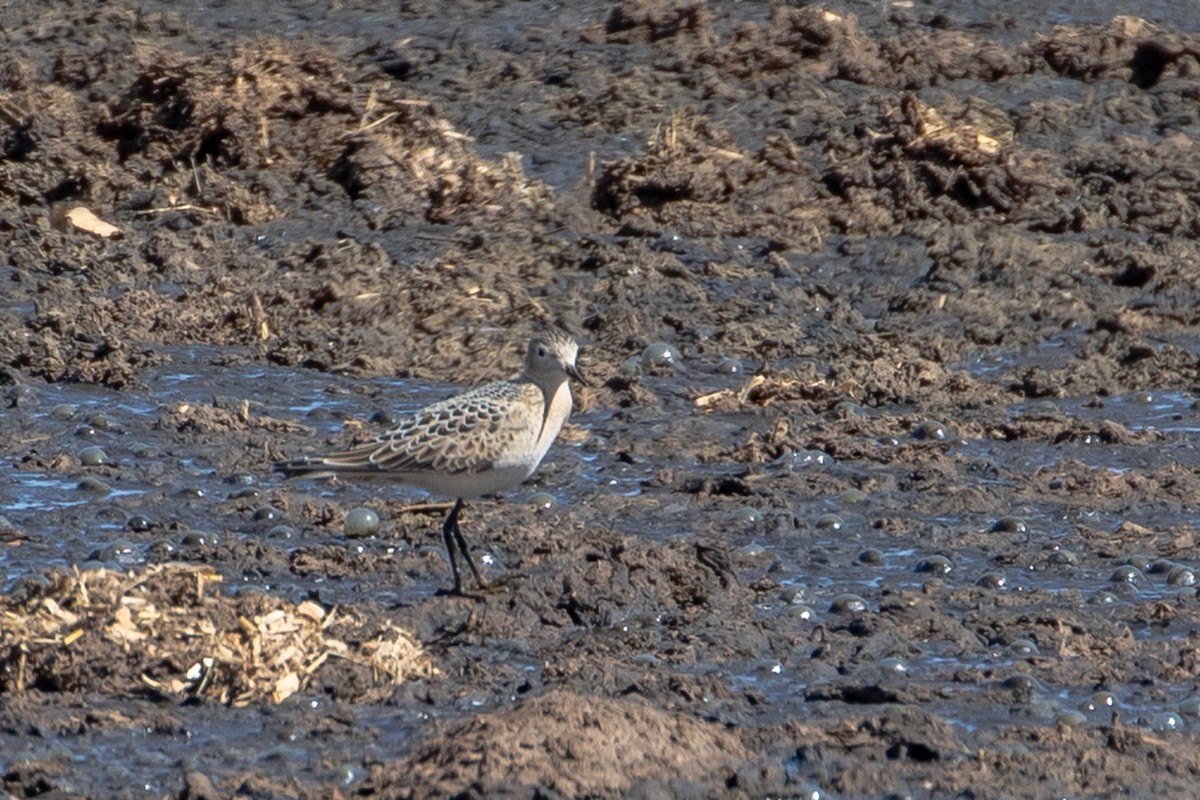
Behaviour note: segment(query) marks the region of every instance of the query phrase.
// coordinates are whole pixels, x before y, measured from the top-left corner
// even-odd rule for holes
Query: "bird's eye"
[[[543,358],[547,356],[547,350],[543,347],[539,346],[537,352],[538,356]]]

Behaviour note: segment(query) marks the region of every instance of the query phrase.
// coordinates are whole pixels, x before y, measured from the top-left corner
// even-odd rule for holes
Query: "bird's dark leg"
[[[454,585],[453,593],[463,595],[461,576],[458,568],[456,556],[456,544],[453,532],[458,528],[457,518],[464,502],[459,498],[445,519],[443,526],[443,536],[451,568]]]
[[[458,524],[458,517],[463,505],[463,500],[459,498],[448,515],[443,526],[443,536],[451,567],[454,584],[453,594],[463,595],[462,577],[457,563],[456,550],[461,553],[467,564],[480,589],[488,589],[488,584],[479,571],[476,565],[469,545]]]
[[[460,550],[469,567],[479,589],[486,590],[489,588],[489,583],[484,579],[477,566],[469,544],[459,526],[456,513],[453,522],[453,533]],[[461,506],[462,502],[460,498],[457,505]]]

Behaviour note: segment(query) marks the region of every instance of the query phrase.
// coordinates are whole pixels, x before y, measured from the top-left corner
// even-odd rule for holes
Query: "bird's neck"
[[[542,426],[539,435],[539,451],[544,452],[556,437],[563,424],[568,417],[572,408],[572,399],[568,381],[564,379],[552,384],[539,384],[543,392],[544,401]]]

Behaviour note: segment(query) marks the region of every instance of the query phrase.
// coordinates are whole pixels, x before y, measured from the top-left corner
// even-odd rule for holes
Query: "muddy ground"
[[[3,382],[0,560],[0,797],[1045,797],[1188,796],[1200,778],[1200,600],[1196,599],[1200,284],[1200,18],[1184,6],[1087,3],[1067,13],[1044,4],[619,2],[208,3],[7,4],[0,12],[0,360]],[[575,332],[592,387],[578,393],[573,421],[528,486],[469,506],[463,525],[506,590],[477,597],[448,597],[439,501],[396,486],[280,480],[272,461],[372,435],[405,410],[516,369],[527,336],[547,322]],[[374,536],[347,537],[346,512],[365,505],[383,520]],[[641,357],[660,341],[677,350],[675,365]]]

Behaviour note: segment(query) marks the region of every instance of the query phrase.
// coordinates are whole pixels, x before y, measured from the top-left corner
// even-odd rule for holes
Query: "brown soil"
[[[1200,760],[1191,708],[1200,666],[1190,635],[1200,623],[1190,564],[1200,560],[1191,510],[1200,498],[1192,393],[1200,391],[1200,113],[1200,20],[1113,16],[1055,26],[1038,3],[803,6],[640,0],[602,4],[484,3],[220,3],[198,8],[123,0],[100,4],[11,4],[0,13],[0,297],[5,523],[0,529],[0,791],[15,797],[458,797],[1065,796],[1188,795],[1200,777]],[[406,395],[414,386],[474,383],[513,371],[529,333],[549,322],[577,333],[591,387],[536,480],[560,506],[477,501],[463,527],[511,583],[478,599],[438,595],[449,574],[436,530],[444,508],[389,487],[280,482],[271,462],[383,428],[392,414],[443,394]],[[344,513],[365,504],[384,520],[378,537],[346,539]],[[627,363],[661,340],[680,351],[681,369],[643,369]],[[112,463],[85,465],[79,449],[102,444]]]

